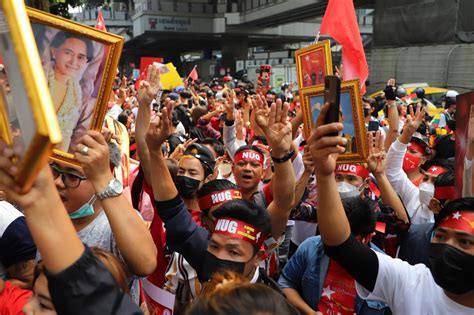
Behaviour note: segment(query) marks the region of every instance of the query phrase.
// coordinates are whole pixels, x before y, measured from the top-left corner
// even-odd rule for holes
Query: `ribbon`
[[[213,233],[225,235],[234,237],[246,241],[254,246],[259,247],[261,246],[265,239],[260,230],[247,223],[235,219],[229,218],[219,218],[215,226]]]
[[[227,190],[223,190],[211,193],[200,198],[199,199],[199,205],[201,210],[210,209],[210,208],[224,203],[230,201],[238,199],[242,199],[242,195],[240,191],[236,189],[231,189]]]

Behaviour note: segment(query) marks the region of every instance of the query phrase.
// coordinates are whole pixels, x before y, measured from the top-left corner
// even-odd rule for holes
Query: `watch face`
[[[119,180],[115,179],[114,179],[111,184],[110,186],[113,192],[119,194],[123,192],[123,186],[121,182]]]

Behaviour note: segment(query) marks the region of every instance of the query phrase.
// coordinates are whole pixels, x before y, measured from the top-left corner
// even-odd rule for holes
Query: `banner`
[[[149,281],[143,278],[142,283],[145,294],[145,298],[150,314],[157,315],[172,315],[174,307],[175,297],[173,294],[154,285]]]

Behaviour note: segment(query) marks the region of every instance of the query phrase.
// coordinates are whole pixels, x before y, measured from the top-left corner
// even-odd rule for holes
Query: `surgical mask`
[[[69,217],[74,220],[74,219],[78,219],[90,216],[94,214],[95,213],[94,211],[93,204],[96,200],[96,195],[94,194],[89,200],[88,202],[83,205],[77,210],[69,214]]]
[[[422,162],[422,158],[414,155],[408,152],[407,152],[404,157],[403,166],[403,170],[407,173],[411,172],[418,169],[420,166]]]
[[[452,246],[446,244],[430,243],[429,256],[430,270],[435,281],[438,285],[447,291],[454,294],[463,294],[468,292],[474,290],[474,255],[471,255]]]
[[[341,198],[342,199],[359,196],[360,194],[358,187],[357,187],[346,182],[342,181],[337,183],[337,188]]]
[[[211,279],[212,275],[220,271],[226,270],[235,272],[239,274],[243,275],[245,268],[246,262],[240,262],[225,260],[219,258],[207,251],[204,259],[201,271],[198,277],[201,283],[205,282]]]
[[[199,188],[200,182],[201,181],[185,176],[176,176],[176,180],[175,185],[178,191],[180,196],[185,199],[190,199],[194,198]]]
[[[433,184],[425,182],[424,182],[420,184],[419,189],[419,198],[421,203],[427,205],[429,205],[429,203],[434,196],[434,192],[435,188]]]

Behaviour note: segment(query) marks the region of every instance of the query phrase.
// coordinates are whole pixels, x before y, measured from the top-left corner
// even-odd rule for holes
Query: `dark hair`
[[[172,110],[171,121],[171,122],[174,127],[177,127],[178,126],[180,122],[179,118],[179,114],[178,114],[177,110]]]
[[[208,145],[212,146],[217,155],[217,157],[220,157],[224,155],[225,151],[225,149],[222,143],[217,140],[213,138],[206,138],[201,141],[202,146],[203,145]]]
[[[375,212],[375,202],[367,198],[363,198],[356,196],[358,197],[354,197],[346,198],[342,199],[342,203],[350,225],[352,234],[358,236],[365,236],[369,235],[375,231],[375,225],[376,221]]]
[[[462,210],[472,212],[474,212],[474,197],[465,197],[463,198],[455,199],[448,202],[441,210],[438,214],[435,220],[435,224],[434,226],[436,229],[438,225],[448,216],[457,211],[461,211]]]
[[[217,219],[222,217],[223,218],[229,218],[238,220],[247,223],[260,230],[263,236],[265,237],[269,236],[272,230],[271,225],[270,216],[266,210],[253,203],[246,200],[234,200],[223,204],[217,209],[213,212],[213,216]],[[261,248],[253,246],[254,247],[255,254]]]
[[[186,311],[185,315],[238,315],[242,314],[255,315],[259,315],[263,314],[270,315],[288,315],[293,314],[289,305],[283,295],[278,293],[269,287],[261,283],[252,284],[241,275],[229,271],[225,271],[214,275],[211,281],[205,284],[204,292],[194,302]]]
[[[447,187],[454,186],[455,180],[455,175],[454,171],[450,170],[446,172],[439,175],[436,179],[434,183],[435,188],[438,187]],[[445,203],[446,203],[447,199],[441,199],[439,201],[442,207]]]
[[[192,121],[195,126],[201,117],[202,116],[208,113],[208,109],[206,107],[200,106],[196,106],[193,110],[191,114]]]
[[[236,150],[235,155],[236,155],[241,152],[245,150],[250,150],[255,151],[263,156],[264,155],[262,151],[259,147],[252,145],[245,145],[240,147]]]
[[[123,110],[118,116],[117,118],[118,122],[122,123],[125,126],[127,126],[128,118],[131,112],[128,108],[127,110]]]
[[[77,35],[72,33],[67,32],[59,31],[52,40],[50,46],[54,48],[59,48],[67,39],[71,39],[71,38],[80,40],[84,42],[86,46],[86,52],[87,62],[89,62],[93,59],[94,55],[94,50],[92,42],[88,39]]]

